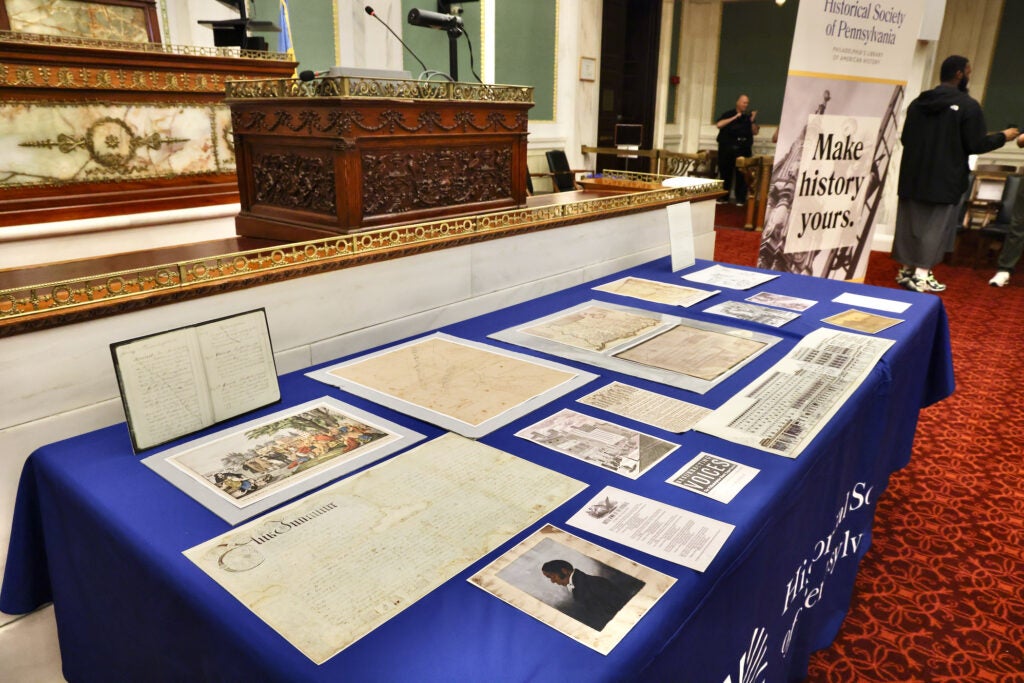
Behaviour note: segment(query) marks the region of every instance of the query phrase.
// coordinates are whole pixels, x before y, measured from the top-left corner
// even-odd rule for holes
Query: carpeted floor
[[[938,265],[935,276],[949,288],[941,295],[949,317],[957,388],[953,396],[922,411],[911,463],[891,477],[889,488],[879,502],[872,547],[862,564],[850,612],[833,646],[811,658],[810,683],[980,683],[1024,683],[1024,291],[1024,273],[1017,275],[1005,289],[986,285],[993,270]],[[716,230],[716,261],[754,266],[760,234],[723,226],[736,224],[730,207],[719,207],[720,226]],[[886,253],[871,253],[866,283],[893,288],[897,266]]]

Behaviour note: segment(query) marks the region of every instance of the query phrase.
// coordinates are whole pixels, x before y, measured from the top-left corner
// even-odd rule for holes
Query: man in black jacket
[[[966,57],[953,55],[943,61],[940,71],[940,85],[921,94],[909,105],[901,139],[904,146],[898,185],[899,198],[892,256],[902,264],[896,281],[908,289],[920,292],[941,292],[947,288],[936,280],[931,270],[953,246],[957,227],[957,207],[968,185],[968,157],[996,149],[1020,134],[1015,127],[996,133],[988,134],[980,105],[966,93],[971,67]]]

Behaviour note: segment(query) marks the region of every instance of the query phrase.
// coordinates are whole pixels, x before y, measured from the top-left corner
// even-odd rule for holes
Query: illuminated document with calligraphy
[[[485,445],[452,434],[448,434],[183,552],[191,561],[310,659],[320,664],[375,629],[585,488],[585,484]]]

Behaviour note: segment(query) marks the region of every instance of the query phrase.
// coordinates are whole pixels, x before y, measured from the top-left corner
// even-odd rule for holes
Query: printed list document
[[[448,433],[395,458],[185,551],[184,555],[315,663],[323,663],[585,488],[585,484],[480,443]]]
[[[264,310],[259,310],[110,345],[131,436],[135,450],[143,450],[161,444],[279,400],[280,394],[275,364]]]
[[[568,519],[568,524],[613,541],[701,572],[705,571],[724,544],[735,526],[612,487],[605,487],[599,494],[589,501],[585,507]]]
[[[696,425],[695,429],[736,443],[791,458],[796,458],[866,378],[885,352],[894,344],[893,340],[871,337],[861,334],[818,328],[802,339],[784,358]]]
[[[581,403],[604,410],[675,433],[681,433],[688,430],[703,417],[710,413],[710,409],[619,382],[613,382],[577,400]]]

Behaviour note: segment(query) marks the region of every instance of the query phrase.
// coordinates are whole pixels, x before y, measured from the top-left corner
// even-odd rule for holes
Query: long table
[[[311,662],[182,555],[183,551],[229,530],[227,524],[146,467],[132,452],[125,423],[42,447],[27,460],[19,486],[9,557],[0,598],[0,610],[17,615],[53,601],[65,676],[71,681],[147,680],[274,681],[566,681],[672,680],[714,683],[803,679],[811,652],[830,645],[848,609],[858,565],[870,546],[873,515],[891,473],[908,463],[919,410],[951,394],[954,384],[946,315],[939,297],[785,274],[749,291],[727,290],[686,310],[592,290],[593,286],[629,275],[683,285],[680,275],[713,264],[700,261],[688,271],[672,273],[666,258],[441,329],[447,334],[527,352],[486,338],[488,334],[594,299],[779,335],[784,340],[703,396],[604,370],[597,380],[482,438],[483,442],[587,483],[583,492],[319,667]],[[677,435],[606,414],[601,416],[678,443],[681,447],[635,481],[514,437],[516,431],[565,407],[599,415],[575,400],[614,379],[714,409],[761,374],[828,316],[850,308],[831,300],[844,291],[912,303],[899,324],[878,334],[896,341],[864,382],[797,459],[784,458],[692,431]],[[547,522],[676,578],[676,582],[610,654],[601,655],[473,586],[465,579]],[[701,573],[566,526],[566,520],[607,484],[735,525],[735,529],[708,569]],[[727,505],[665,483],[667,478],[701,450],[760,469],[759,474]],[[701,312],[715,302],[743,299],[760,290],[818,300],[802,317],[776,329]],[[295,405],[327,394],[435,438],[440,429],[307,378],[306,370],[280,377],[284,405]]]

